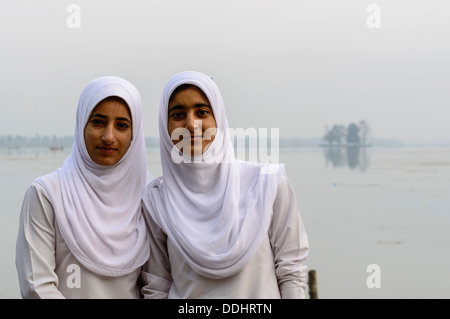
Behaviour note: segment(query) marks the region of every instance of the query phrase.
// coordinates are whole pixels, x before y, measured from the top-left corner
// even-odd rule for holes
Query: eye
[[[117,127],[124,130],[129,128],[130,127],[129,124],[122,122],[121,122],[117,124]]]
[[[91,120],[91,123],[94,125],[103,125],[104,123],[102,120],[94,118],[94,119]]]
[[[182,112],[175,112],[171,113],[170,117],[176,119],[180,118],[184,115],[183,114]]]
[[[199,116],[205,116],[210,113],[208,112],[210,111],[204,110],[199,110],[198,113]]]

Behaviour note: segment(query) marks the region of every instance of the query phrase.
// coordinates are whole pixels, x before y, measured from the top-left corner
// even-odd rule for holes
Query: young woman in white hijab
[[[159,125],[162,177],[157,178],[147,187],[143,200],[150,233],[151,254],[142,274],[145,285],[142,290],[143,298],[208,299],[229,298],[305,298],[307,268],[304,263],[309,251],[307,236],[298,210],[294,193],[286,175],[284,165],[266,164],[236,160],[230,138],[224,104],[219,90],[212,78],[198,72],[188,71],[177,74],[166,83],[160,102]]]
[[[140,94],[133,84],[119,77],[105,76],[93,80],[84,88],[78,103],[74,141],[71,152],[61,168],[32,182],[25,195],[20,216],[20,224],[16,246],[16,264],[22,298],[141,298],[139,278],[142,266],[149,256],[149,243],[142,211],[141,200],[144,188],[153,178],[146,168],[147,161],[146,148],[142,125],[142,108]]]

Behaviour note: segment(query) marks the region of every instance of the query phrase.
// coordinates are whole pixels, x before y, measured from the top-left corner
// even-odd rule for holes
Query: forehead
[[[114,96],[112,97],[108,97],[99,102],[94,108],[91,113],[92,114],[99,112],[106,114],[116,114],[116,113],[128,115],[130,117],[131,117],[131,113],[130,109],[124,99]]]
[[[193,97],[194,96],[201,97],[207,101],[208,101],[208,99],[205,93],[198,87],[194,85],[190,84],[184,84],[179,86],[172,92],[172,93],[169,99],[169,104],[170,104],[176,99],[185,98],[189,96]]]

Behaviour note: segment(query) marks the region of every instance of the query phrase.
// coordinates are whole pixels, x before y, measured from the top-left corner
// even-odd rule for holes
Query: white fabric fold
[[[61,185],[53,185],[42,179],[36,179],[46,190],[49,195],[62,236],[70,250],[80,263],[93,272],[107,276],[119,276],[130,273],[143,264],[149,257],[149,244],[144,219],[142,213],[141,199],[144,188],[154,177],[146,170],[147,156],[142,124],[142,106],[140,94],[133,84],[124,79],[114,76],[105,76],[93,80],[85,88],[80,97],[77,110],[74,140],[71,152],[61,167],[57,170]],[[92,111],[99,102],[110,96],[118,96],[125,100],[130,110],[132,121],[132,142],[127,152],[119,162],[112,166],[102,166],[95,163],[90,159],[84,140],[84,129]]]
[[[186,71],[175,75],[165,85],[160,101],[159,119],[160,151],[163,176],[149,185],[143,199],[147,209],[152,217],[174,244],[192,269],[201,275],[212,278],[221,278],[230,276],[238,272],[250,259],[260,247],[263,239],[267,236],[272,214],[273,203],[277,192],[278,181],[284,172],[284,165],[255,163],[236,160],[229,133],[224,104],[220,91],[210,76],[194,71]],[[190,154],[185,157],[186,161],[172,160],[172,153],[175,146],[168,133],[168,107],[169,99],[173,91],[182,84],[192,84],[200,88],[205,94],[210,102],[217,125],[218,133],[203,155],[196,157],[192,162]]]

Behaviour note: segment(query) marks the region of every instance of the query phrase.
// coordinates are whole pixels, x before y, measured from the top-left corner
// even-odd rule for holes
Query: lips
[[[102,152],[102,153],[109,154],[113,153],[117,151],[118,151],[118,149],[109,147],[98,147],[96,148]]]
[[[191,142],[197,141],[201,140],[199,141],[203,140],[203,136],[199,135],[201,136],[191,136]]]

